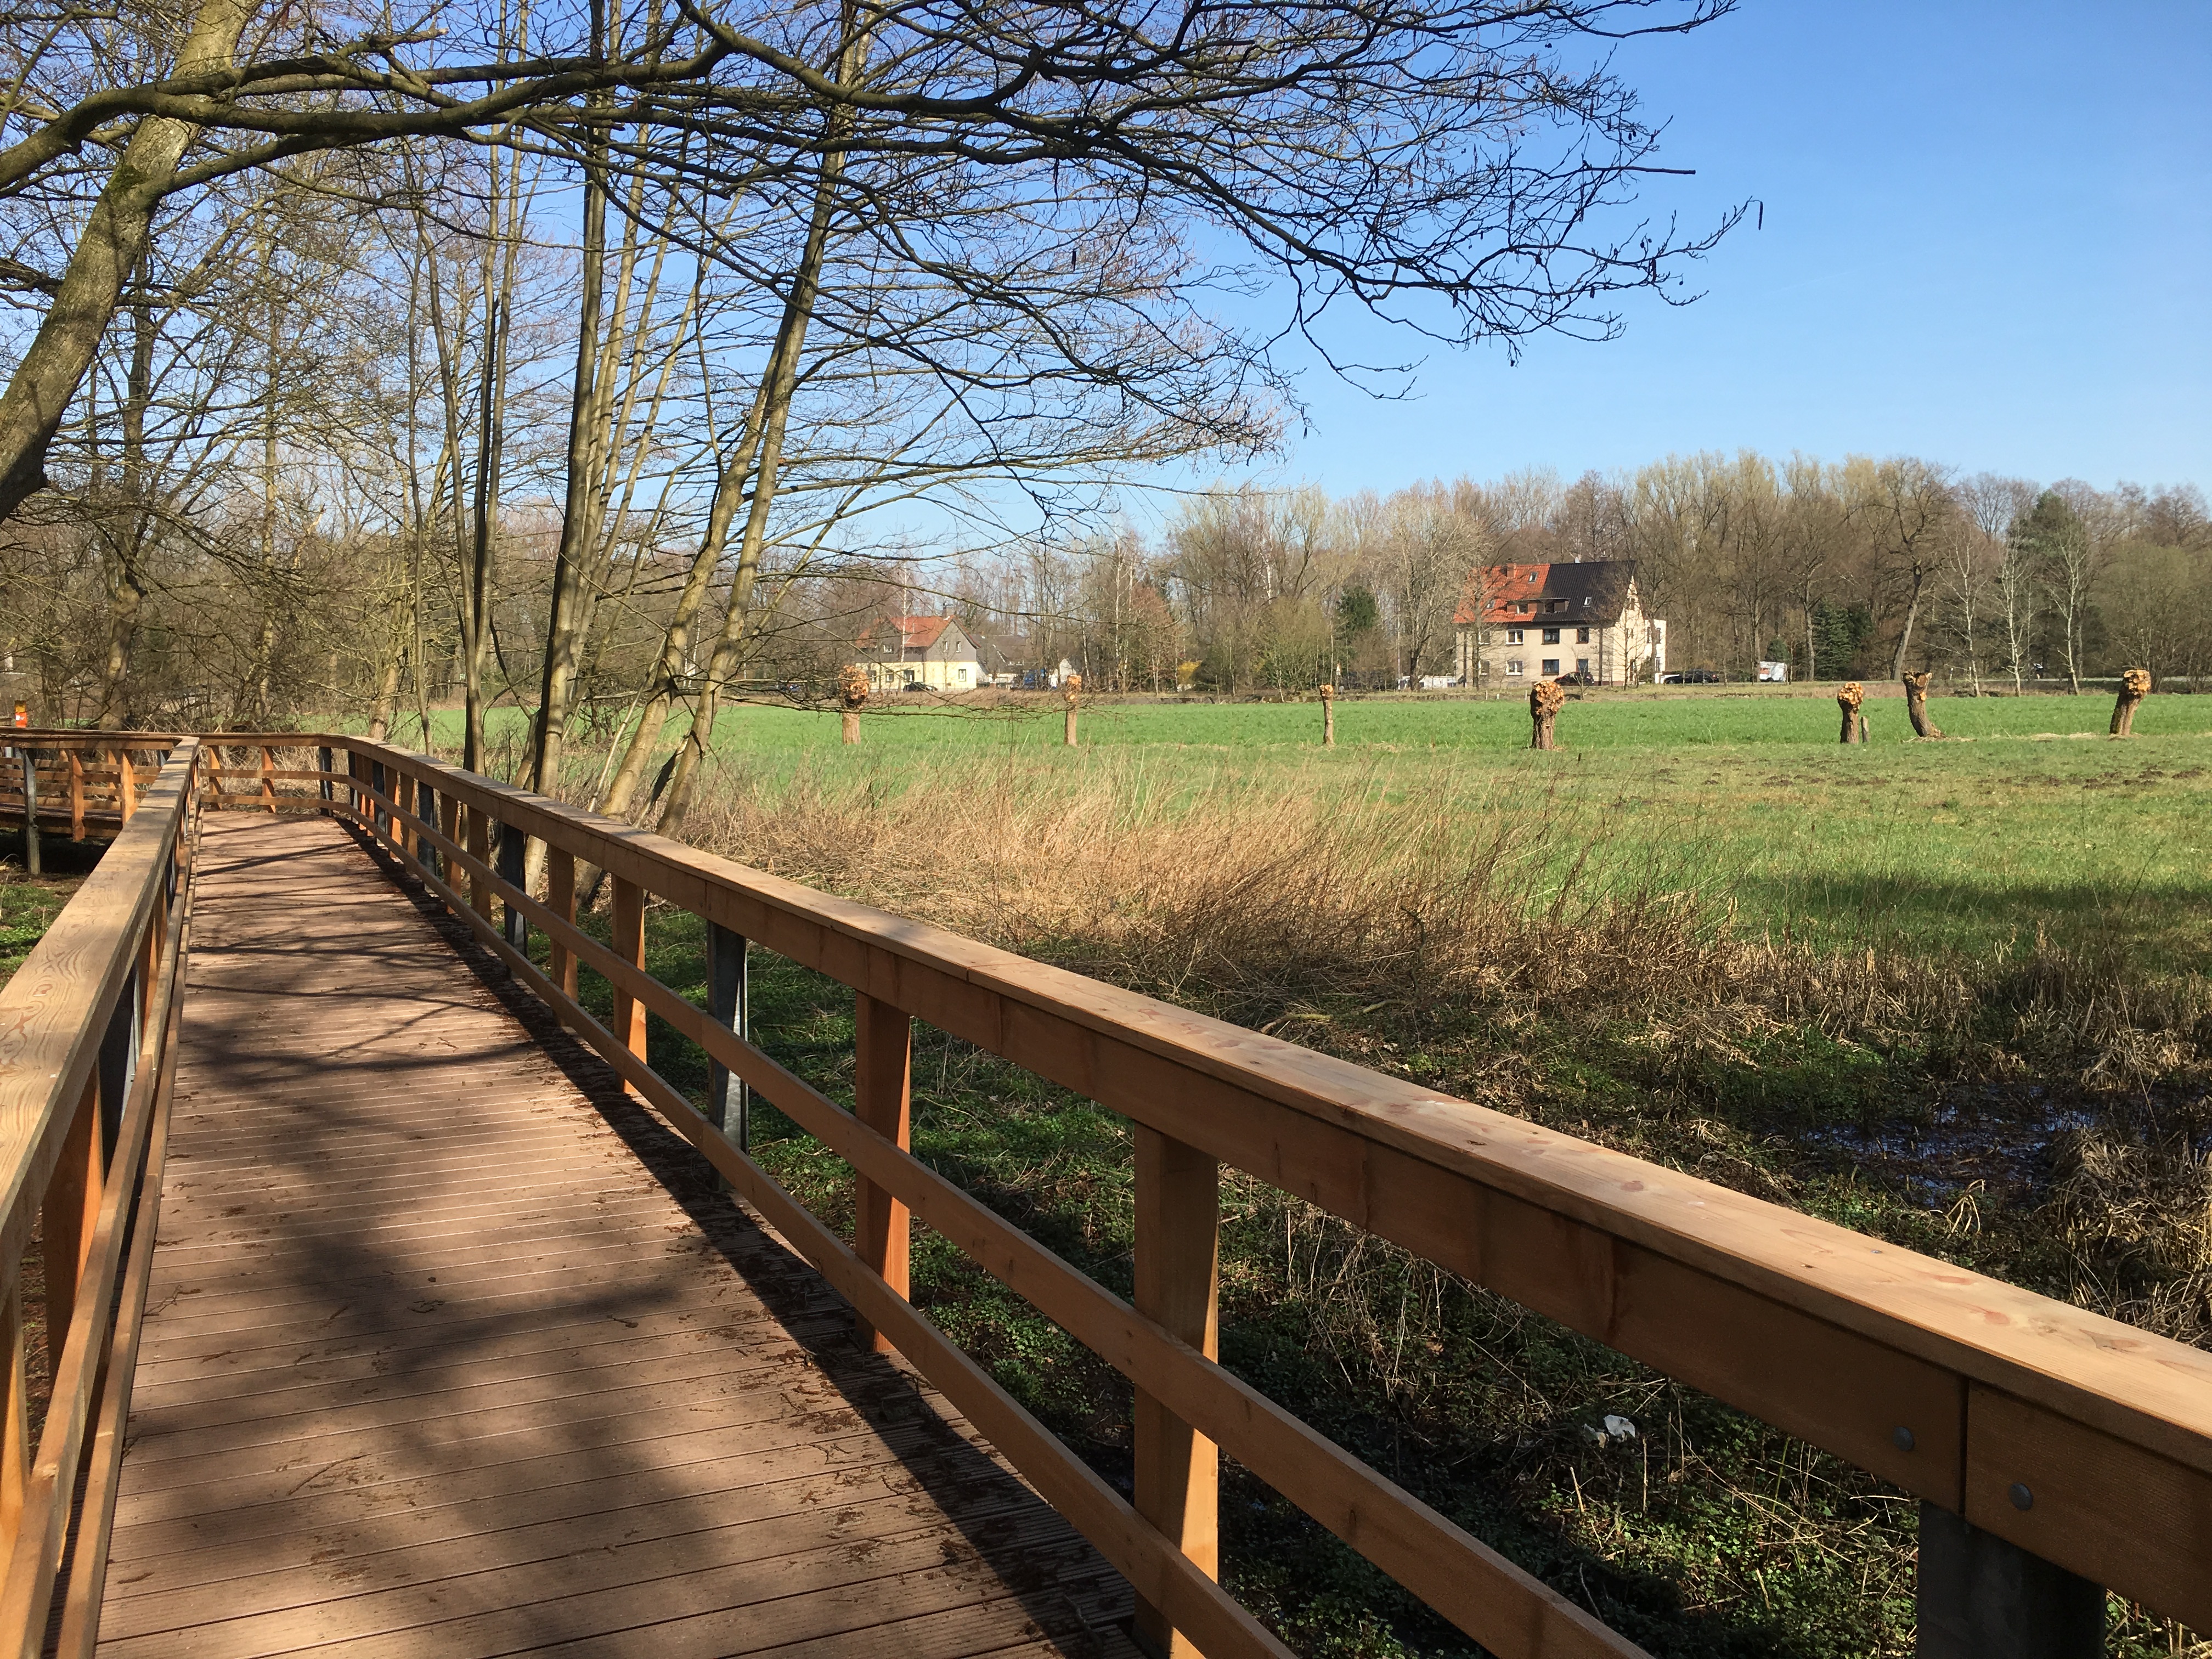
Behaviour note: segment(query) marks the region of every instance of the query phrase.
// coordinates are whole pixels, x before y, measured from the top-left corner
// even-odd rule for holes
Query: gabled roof
[[[899,648],[926,651],[937,644],[954,619],[946,616],[927,617],[908,616],[883,618],[862,632],[858,641],[863,650],[891,646],[891,640],[881,636],[881,629],[896,630]]]
[[[1471,573],[1454,619],[1457,626],[1541,623],[1546,618],[1582,625],[1611,625],[1619,620],[1635,577],[1635,561],[1589,561],[1577,562],[1504,564],[1480,567]]]

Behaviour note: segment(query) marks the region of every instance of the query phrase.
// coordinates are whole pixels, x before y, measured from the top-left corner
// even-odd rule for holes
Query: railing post
[[[641,971],[645,964],[644,892],[636,883],[617,877],[613,879],[611,946],[615,955]],[[612,1030],[614,1036],[641,1060],[648,1060],[646,1006],[618,984],[612,987]],[[639,1092],[634,1086],[625,1083],[625,1089],[635,1097]]]
[[[2098,1586],[1925,1501],[1920,1505],[1915,1659],[2100,1659],[2105,1652],[2105,1590]]]
[[[709,1018],[743,1040],[750,1038],[747,939],[720,923],[709,921]],[[708,1115],[741,1151],[749,1146],[749,1096],[745,1084],[719,1061],[710,1059]]]
[[[549,844],[547,854],[547,906],[556,916],[573,926],[576,918],[575,866],[574,854]],[[573,1000],[578,995],[578,964],[576,957],[557,936],[549,934],[549,976],[563,994]]]
[[[272,815],[277,813],[276,792],[274,786],[275,757],[273,745],[263,745],[260,773],[260,799]]]
[[[1210,1358],[1218,1358],[1218,1165],[1214,1158],[1158,1131],[1135,1125],[1134,1306]],[[1139,1388],[1133,1396],[1135,1508],[1209,1577],[1218,1577],[1218,1448]],[[1186,1637],[1172,1630],[1161,1611],[1139,1596],[1137,1607],[1137,1632],[1158,1652],[1181,1659],[1194,1659],[1197,1651]]]
[[[388,780],[386,768],[381,761],[372,759],[370,765],[370,785],[376,796],[388,795]],[[380,802],[372,802],[372,822],[387,839],[392,836],[393,825],[389,813]]]
[[[910,1146],[911,1018],[903,1012],[863,992],[855,991],[855,1115],[865,1124],[907,1150]],[[878,1273],[902,1298],[909,1293],[910,1228],[908,1208],[884,1189],[864,1177],[855,1177],[855,1251],[861,1261]],[[890,1352],[893,1345],[865,1320],[856,1320],[856,1336],[877,1352]]]
[[[81,751],[73,748],[66,752],[70,785],[71,840],[81,843],[85,839],[85,805],[83,769]]]
[[[18,751],[21,757],[24,820],[23,847],[27,874],[41,875],[40,848],[36,822],[38,803],[36,764],[33,751],[27,747]]]
[[[499,838],[497,868],[502,882],[517,890],[523,890],[526,878],[526,852],[527,837],[512,823],[502,824]],[[504,903],[503,933],[507,943],[518,951],[527,951],[528,928],[526,914],[512,902]]]
[[[326,803],[334,802],[334,781],[329,775],[334,770],[333,750],[331,746],[320,746],[318,751],[319,771],[325,775],[319,781],[319,798]]]
[[[100,1202],[104,1170],[100,1079],[96,1075],[88,1085],[66,1135],[42,1202],[41,1238],[46,1291],[46,1340],[52,1370],[58,1370],[74,1307],[82,1265],[88,1252]]]
[[[490,820],[482,807],[471,805],[466,808],[466,850],[477,865],[488,865],[490,854]],[[472,869],[468,872],[468,896],[471,907],[487,921],[492,918],[492,896],[489,884]]]
[[[118,763],[119,811],[122,822],[126,824],[134,815],[137,806],[137,783],[131,751],[125,748],[117,750]]]

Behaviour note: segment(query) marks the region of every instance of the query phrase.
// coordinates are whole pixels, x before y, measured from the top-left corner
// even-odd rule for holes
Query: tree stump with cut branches
[[[1857,682],[1847,682],[1835,694],[1842,717],[1839,741],[1845,744],[1866,743],[1866,722],[1861,708],[1864,696],[1863,687]]]
[[[1334,693],[1333,684],[1325,681],[1318,689],[1322,705],[1323,720],[1323,747],[1335,747],[1334,702]]]
[[[1556,679],[1540,679],[1530,687],[1528,698],[1533,726],[1531,749],[1551,750],[1557,749],[1555,721],[1566,700],[1565,689]]]
[[[1931,672],[1924,670],[1917,672],[1906,672],[1901,676],[1905,693],[1908,716],[1917,735],[1923,738],[1940,738],[1944,735],[1932,722],[1927,712],[1926,701]]]
[[[2110,727],[2111,736],[2131,737],[2132,720],[2137,708],[2152,690],[2152,677],[2147,669],[2131,668],[2124,671]]]
[[[1079,706],[1082,679],[1080,673],[1070,673],[1062,683],[1066,706],[1064,739],[1065,746],[1078,746]]]
[[[869,684],[867,674],[860,665],[848,664],[839,672],[837,689],[842,714],[842,741],[848,744],[858,744],[860,736],[860,714],[868,697]]]

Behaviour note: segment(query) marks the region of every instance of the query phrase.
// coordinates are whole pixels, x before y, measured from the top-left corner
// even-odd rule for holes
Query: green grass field
[[[1321,750],[1317,704],[1101,703],[1084,710],[1079,749],[1063,747],[1056,702],[995,712],[895,705],[865,714],[860,745],[842,745],[836,714],[754,704],[727,710],[717,729],[715,776],[756,788],[878,792],[1003,786],[1011,778],[1060,788],[1104,768],[1121,795],[1174,799],[1228,787],[1306,800],[1389,801],[1484,832],[1504,818],[1551,841],[1562,866],[1577,860],[1714,895],[1734,908],[1738,930],[1781,932],[1826,946],[1873,945],[1994,956],[2045,943],[2124,948],[2153,970],[2204,971],[2212,953],[2212,697],[2153,696],[2139,713],[2134,740],[2109,740],[2106,697],[1936,698],[1930,709],[1953,743],[1909,742],[1901,700],[1870,702],[1874,741],[1862,749],[1837,744],[1835,705],[1826,697],[1719,691],[1705,695],[1596,694],[1565,710],[1558,753],[1528,751],[1526,710],[1516,701],[1349,699],[1340,705],[1337,749]],[[580,757],[571,793],[586,793],[597,763]]]

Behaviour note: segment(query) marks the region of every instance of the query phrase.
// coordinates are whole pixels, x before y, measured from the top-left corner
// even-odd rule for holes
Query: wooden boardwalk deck
[[[1126,1654],[1127,1589],[1064,1522],[902,1370],[851,1342],[848,1312],[808,1269],[716,1191],[705,1165],[489,973],[451,921],[416,902],[329,820],[216,814],[204,830],[169,1170],[102,1620],[100,1652],[114,1656],[632,1654],[936,1655]]]

